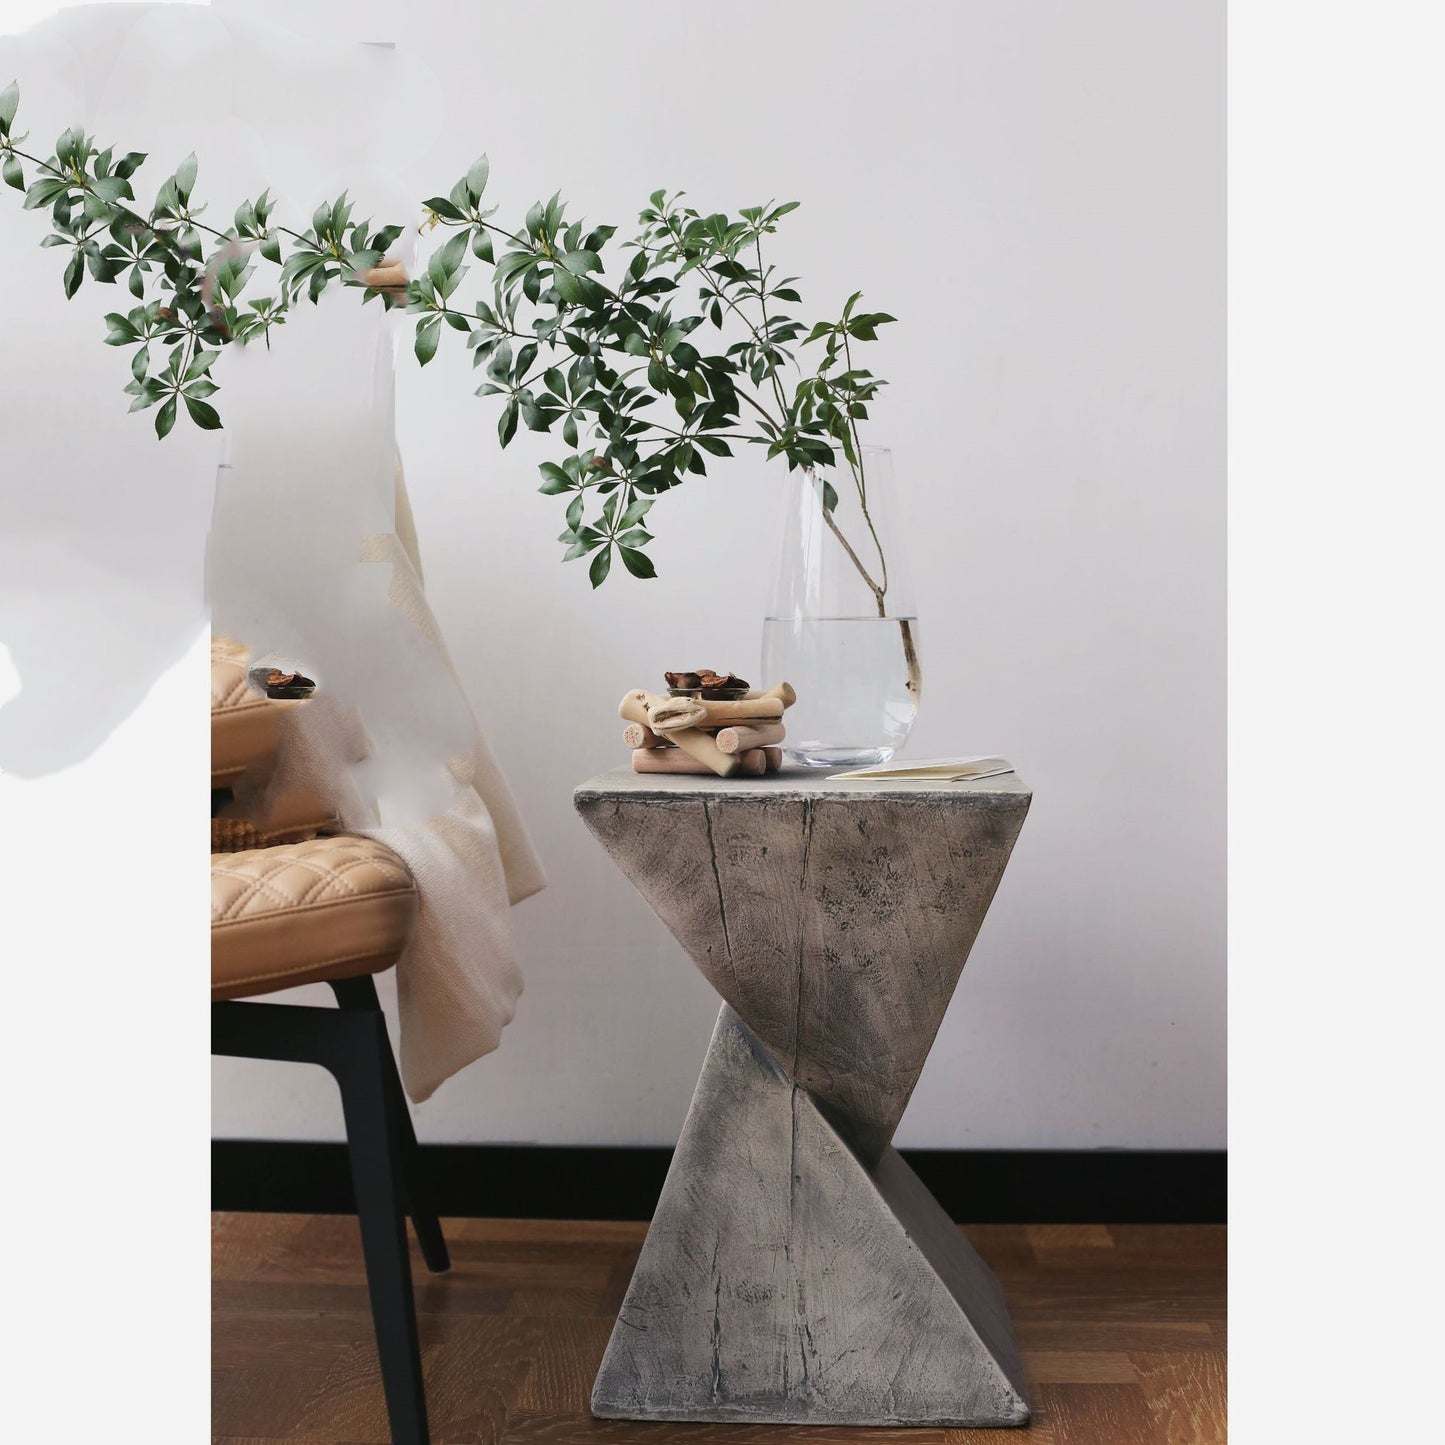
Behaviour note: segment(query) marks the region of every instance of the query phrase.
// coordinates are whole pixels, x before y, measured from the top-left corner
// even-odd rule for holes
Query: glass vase
[[[785,476],[781,545],[774,589],[764,622],[762,673],[768,685],[785,680],[797,690],[797,703],[787,712],[785,749],[791,761],[810,767],[861,766],[889,761],[905,744],[921,701],[921,672],[911,575],[898,526],[892,456],[886,448],[864,447],[855,470],[843,462],[826,473],[801,468]]]

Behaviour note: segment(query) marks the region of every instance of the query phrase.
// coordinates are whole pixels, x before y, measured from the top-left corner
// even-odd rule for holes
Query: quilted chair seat
[[[334,836],[237,852],[211,854],[212,996],[215,1001],[260,994],[304,983],[338,979],[379,972],[395,964],[407,943],[416,919],[417,897],[414,880],[402,861],[382,844],[361,836]]]

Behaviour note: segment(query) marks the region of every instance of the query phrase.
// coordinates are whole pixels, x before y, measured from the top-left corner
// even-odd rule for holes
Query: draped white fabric
[[[496,1047],[522,986],[512,943],[510,905],[541,887],[542,875],[507,788],[475,724],[422,591],[417,560],[397,534],[396,497],[404,494],[394,455],[391,331],[377,304],[366,308],[342,294],[304,311],[270,355],[252,350],[233,365],[227,397],[232,452],[218,483],[207,573],[214,628],[251,644],[255,663],[299,667],[321,684],[317,698],[290,713],[272,790],[304,792],[333,802],[346,828],[375,836],[403,857],[417,879],[420,901],[418,929],[397,973],[403,1081],[418,1102],[464,1065]]]

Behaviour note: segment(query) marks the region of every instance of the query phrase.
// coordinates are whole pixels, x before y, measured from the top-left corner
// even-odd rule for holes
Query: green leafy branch
[[[161,185],[149,207],[138,205],[133,180],[146,159],[145,153],[97,149],[94,139],[75,127],[62,133],[48,159],[21,149],[28,136],[13,130],[20,97],[16,84],[0,90],[0,182],[24,193],[25,209],[50,211],[51,231],[40,244],[68,251],[62,284],[67,299],[75,296],[87,278],[106,285],[124,281],[137,306],[106,316],[108,345],[133,347],[127,391],[133,412],[156,407],[155,430],[161,438],[171,432],[181,408],[200,428],[217,429],[223,422],[209,399],[218,389],[210,370],[226,344],[268,339],[304,290],[314,302],[333,281],[355,282],[381,259],[403,229],[395,226],[368,235],[368,222],[353,222],[346,196],[316,209],[310,230],[298,232],[273,224],[273,203],[267,193],[237,208],[232,226],[219,230],[198,219],[206,208],[193,202],[198,162],[190,155]],[[273,294],[242,299],[256,271],[253,255],[276,265]],[[291,252],[282,260],[283,240]]]
[[[407,289],[406,308],[417,315],[414,354],[426,366],[448,335],[461,335],[482,378],[476,394],[498,398],[497,438],[505,448],[521,428],[560,436],[569,453],[540,467],[542,493],[565,497],[564,560],[587,557],[593,587],[608,577],[615,554],[634,577],[654,577],[647,518],[657,498],[746,442],[804,472],[818,492],[826,521],[885,616],[888,567],[868,504],[866,466],[857,428],[884,382],[854,362],[853,349],[894,317],[860,310],[855,292],[837,319],[809,325],[788,313],[802,302],[797,277],[779,276],[763,250],[796,201],[705,215],[664,190],[653,193],[633,235],[613,246],[619,228],[570,219],[559,196],[532,205],[515,231],[495,223],[496,208],[483,206],[490,165],[482,156],[448,192],[423,202],[424,229],[451,231]],[[241,204],[224,230],[200,221],[194,155],[164,181],[149,208],[138,205],[133,183],[146,155],[100,150],[81,130],[67,130],[48,159],[28,154],[13,129],[20,95],[13,84],[0,94],[0,181],[24,193],[26,209],[50,211],[51,231],[41,244],[69,249],[62,288],[73,297],[85,280],[126,284],[137,306],[107,316],[107,344],[130,347],[132,411],[156,407],[155,431],[165,437],[182,410],[203,429],[220,427],[211,368],[225,346],[269,339],[303,296],[314,303],[333,284],[357,286],[389,307],[398,299],[375,275],[403,227],[354,220],[347,196],[317,208],[304,232],[279,225],[269,193]],[[838,528],[835,477],[847,476],[869,536],[860,549]],[[463,282],[479,266],[488,279],[479,296],[463,299]],[[248,291],[263,266],[267,280],[263,295]],[[799,349],[812,346],[813,366],[800,364]]]

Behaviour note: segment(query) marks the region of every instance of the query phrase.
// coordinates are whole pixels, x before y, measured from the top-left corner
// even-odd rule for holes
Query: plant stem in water
[[[805,468],[809,481],[817,489],[825,523],[842,547],[860,576],[872,593],[880,619],[887,619],[886,596],[887,584],[875,581],[838,525],[832,511],[824,503],[821,483],[812,468]],[[920,704],[922,688],[921,666],[910,618],[899,618],[899,624],[907,676],[907,688],[916,708]],[[860,503],[877,551],[886,580],[886,563],[880,541],[865,503]]]

